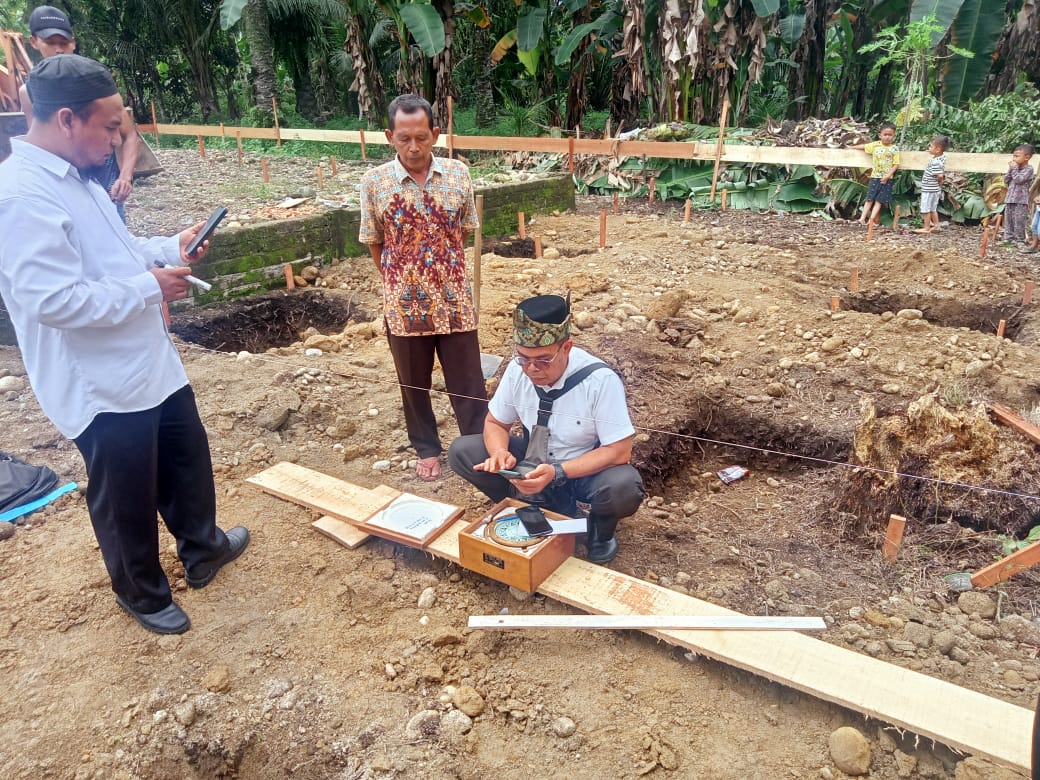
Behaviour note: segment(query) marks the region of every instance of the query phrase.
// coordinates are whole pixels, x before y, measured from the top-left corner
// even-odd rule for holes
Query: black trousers
[[[165,608],[172,600],[169,582],[160,564],[157,512],[176,541],[178,554],[186,568],[214,560],[228,548],[228,540],[216,524],[216,499],[208,441],[190,386],[182,387],[156,408],[139,412],[99,414],[75,441],[84,458],[88,478],[87,503],[92,524],[115,592],[134,609],[148,614]]]
[[[430,396],[434,355],[438,358],[444,375],[445,385],[460,431],[464,435],[482,432],[488,408],[486,390],[480,360],[479,342],[476,330],[441,335],[407,336],[387,335],[400,386],[407,430],[411,443],[421,459],[438,455],[443,451]]]
[[[508,497],[539,504],[552,511],[572,517],[576,514],[576,500],[589,504],[591,516],[607,519],[618,520],[634,514],[642,502],[645,492],[642,479],[638,471],[630,465],[611,466],[587,477],[568,479],[564,485],[554,488],[550,487],[537,496],[528,496],[517,491],[507,479],[494,473],[476,471],[473,467],[487,459],[488,453],[481,434],[458,437],[449,447],[448,460],[453,471],[496,502]],[[525,438],[510,435],[508,449],[518,460],[524,457],[527,444]]]

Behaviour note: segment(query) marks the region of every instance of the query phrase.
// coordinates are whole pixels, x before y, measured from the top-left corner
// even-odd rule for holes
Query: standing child
[[[949,138],[944,135],[936,135],[932,140],[928,148],[931,158],[926,165],[922,176],[920,206],[923,222],[922,228],[914,232],[921,233],[928,233],[940,231],[937,209],[938,204],[941,198],[941,187],[943,183],[946,160],[945,152],[949,144]]]
[[[1025,243],[1026,226],[1029,216],[1030,188],[1034,175],[1034,170],[1029,162],[1035,150],[1033,146],[1027,143],[1015,148],[1012,159],[1009,163],[1009,169],[1004,178],[1007,188],[1004,213],[1005,222],[1004,241]]]
[[[897,128],[891,123],[884,123],[879,132],[879,140],[861,145],[855,145],[849,148],[861,150],[872,156],[872,170],[866,199],[859,222],[866,225],[869,219],[872,223],[877,221],[882,205],[890,205],[892,198],[892,179],[900,164],[900,150],[894,143]]]

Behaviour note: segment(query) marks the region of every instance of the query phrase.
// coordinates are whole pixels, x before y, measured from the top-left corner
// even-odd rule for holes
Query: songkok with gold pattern
[[[557,295],[540,295],[525,300],[518,304],[514,312],[513,320],[514,332],[514,343],[522,347],[533,348],[545,347],[566,340],[570,334],[571,317],[569,296],[565,298]]]

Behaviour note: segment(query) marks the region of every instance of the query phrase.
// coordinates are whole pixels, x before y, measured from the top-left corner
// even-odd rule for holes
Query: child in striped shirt
[[[914,232],[921,233],[928,233],[940,231],[937,209],[938,204],[941,198],[941,186],[943,182],[946,160],[945,152],[949,144],[949,138],[944,135],[936,135],[932,140],[928,148],[931,158],[925,166],[921,182],[920,206],[923,222],[922,227]]]

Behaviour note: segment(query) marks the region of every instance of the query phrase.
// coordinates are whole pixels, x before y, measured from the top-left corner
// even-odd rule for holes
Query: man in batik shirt
[[[387,139],[397,152],[395,159],[368,172],[362,180],[360,242],[368,245],[382,279],[385,327],[401,390],[409,441],[418,453],[417,475],[424,480],[438,479],[441,472],[439,458],[442,448],[430,397],[434,354],[438,357],[461,434],[481,433],[487,411],[486,390],[481,367],[475,308],[465,264],[464,243],[478,225],[469,171],[461,162],[433,156],[432,149],[439,135],[429,102],[415,95],[401,95],[389,104]]]

